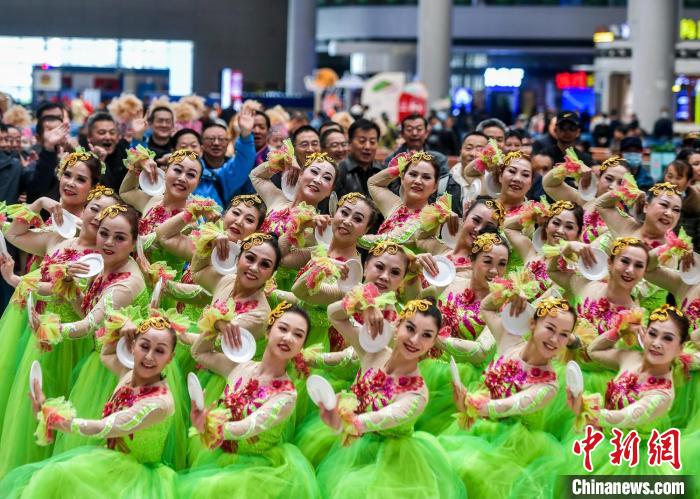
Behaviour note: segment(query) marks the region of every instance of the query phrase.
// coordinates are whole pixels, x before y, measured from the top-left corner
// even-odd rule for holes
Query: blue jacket
[[[254,166],[256,153],[252,134],[245,138],[239,137],[235,145],[235,156],[227,160],[220,168],[214,169],[207,166],[203,158],[201,158],[202,170],[202,176],[193,194],[213,199],[222,207],[226,208],[231,199],[236,195],[254,192],[248,176]]]

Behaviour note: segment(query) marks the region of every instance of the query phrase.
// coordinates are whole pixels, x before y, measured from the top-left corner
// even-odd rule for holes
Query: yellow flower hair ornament
[[[97,184],[94,188],[90,190],[87,197],[87,201],[90,201],[94,199],[98,199],[104,196],[115,196],[115,191],[111,188],[105,186],[101,184]]]
[[[676,307],[668,304],[663,304],[662,306],[652,311],[649,318],[650,321],[665,321],[669,319],[669,312],[675,312],[680,318],[685,317],[682,311]]]
[[[168,159],[167,164],[169,166],[176,163],[180,163],[186,159],[196,161],[200,158],[199,154],[192,150],[186,149],[180,149],[172,153]]]
[[[120,204],[117,204],[106,207],[100,213],[97,218],[101,222],[105,217],[114,218],[123,213],[127,212],[128,208],[126,205]]]
[[[77,147],[73,152],[65,155],[56,170],[56,176],[60,179],[67,168],[71,167],[80,162],[88,161],[92,158],[98,158],[95,154],[81,147]],[[101,161],[101,173],[104,174],[105,166]]]
[[[504,244],[504,241],[498,234],[489,232],[488,233],[480,234],[474,241],[472,245],[471,253],[475,255],[482,252],[487,252],[491,251],[494,245]]]
[[[614,240],[611,250],[611,255],[617,255],[623,251],[630,246],[635,246],[643,244],[641,240],[635,237],[622,237]]]
[[[268,315],[268,326],[272,326],[285,312],[287,310],[291,308],[292,304],[288,302],[283,300],[273,309],[271,311]]]
[[[336,162],[331,156],[324,152],[320,152],[316,153],[313,153],[308,156],[304,164],[304,168],[305,168],[315,163],[328,162],[335,166]]]
[[[413,317],[416,313],[421,312],[426,312],[429,308],[431,306],[431,302],[423,299],[417,300],[412,300],[407,303],[400,312],[399,317],[402,320]]]

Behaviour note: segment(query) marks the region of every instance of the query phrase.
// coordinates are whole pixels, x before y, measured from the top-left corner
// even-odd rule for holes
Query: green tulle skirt
[[[562,445],[548,433],[527,428],[520,421],[510,420],[501,422],[478,420],[470,431],[459,430],[455,422],[445,433],[437,438],[449,457],[450,461],[472,497],[483,498],[531,497],[536,498],[553,496],[536,494],[531,496],[532,490],[527,492],[515,486],[516,482],[526,481],[523,476],[530,466],[536,467],[543,461],[561,462],[564,453]]]
[[[87,498],[140,498],[169,499],[177,497],[174,490],[175,472],[162,464],[142,464],[128,454],[98,447],[81,447],[40,462],[29,464],[15,469],[0,482],[0,498],[41,498],[64,499]]]
[[[2,433],[0,437],[0,477],[4,475],[17,466],[47,458],[52,452],[51,446],[40,447],[35,444],[35,422],[29,397],[29,375],[33,361],[39,361],[42,369],[43,391],[50,396],[59,396],[69,391],[73,367],[89,352],[92,346],[92,338],[85,338],[74,340],[66,340],[56,345],[48,352],[41,351],[27,322],[22,335],[26,338],[23,351],[13,379],[3,420]],[[70,306],[64,303],[48,303],[47,312],[58,313],[64,323],[74,321],[79,318]]]
[[[448,457],[433,436],[423,432],[416,432],[405,436],[396,438],[370,433],[366,434],[347,447],[336,445],[330,450],[317,469],[317,477],[323,498],[335,498],[354,499],[399,497],[404,498],[466,498],[467,493],[463,484],[448,461]]]
[[[0,385],[0,428],[2,428],[10,394],[13,386],[18,366],[29,340],[34,338],[27,327],[28,319],[26,309],[10,302],[7,306],[0,320],[0,337],[2,341],[2,349],[0,349]]]
[[[297,448],[289,444],[280,444],[260,454],[237,454],[225,453],[221,450],[201,452],[191,471],[179,473],[177,480],[177,497],[186,498],[240,497],[245,498],[317,498],[321,497],[319,492],[314,470]]]
[[[449,361],[441,359],[425,359],[420,362],[419,368],[429,391],[429,400],[423,413],[415,423],[415,428],[420,431],[424,431],[436,436],[446,429],[454,420],[453,415],[456,411],[453,399],[452,379]],[[466,386],[478,380],[481,376],[483,368],[466,363],[457,363],[461,381]]]

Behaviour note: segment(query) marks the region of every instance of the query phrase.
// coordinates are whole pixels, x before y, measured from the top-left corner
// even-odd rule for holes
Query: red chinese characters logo
[[[680,470],[682,466],[680,459],[680,433],[678,429],[673,428],[661,433],[655,429],[651,432],[647,445],[648,453],[648,465],[653,466],[660,466],[667,462],[676,470]],[[626,462],[629,467],[636,467],[640,460],[639,449],[641,439],[636,430],[632,430],[626,434],[617,428],[613,428],[610,444],[614,449],[609,453],[610,465],[619,466]],[[593,472],[591,453],[604,441],[605,435],[594,426],[588,425],[585,429],[585,435],[582,439],[574,441],[572,448],[574,455],[583,455],[583,465],[587,472]]]

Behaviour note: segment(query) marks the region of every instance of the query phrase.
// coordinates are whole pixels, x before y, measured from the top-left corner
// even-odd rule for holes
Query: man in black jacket
[[[367,179],[384,168],[382,164],[375,159],[380,132],[379,127],[371,121],[361,118],[353,123],[349,129],[349,156],[339,164],[337,181],[335,191],[339,198],[350,192],[359,192],[368,197]]]
[[[122,138],[119,137],[115,120],[109,113],[96,113],[88,120],[87,139],[87,143],[83,144],[86,149],[91,150],[105,163],[106,167],[105,173],[101,179],[101,183],[108,187],[118,191],[127,171],[123,163],[129,143]]]

